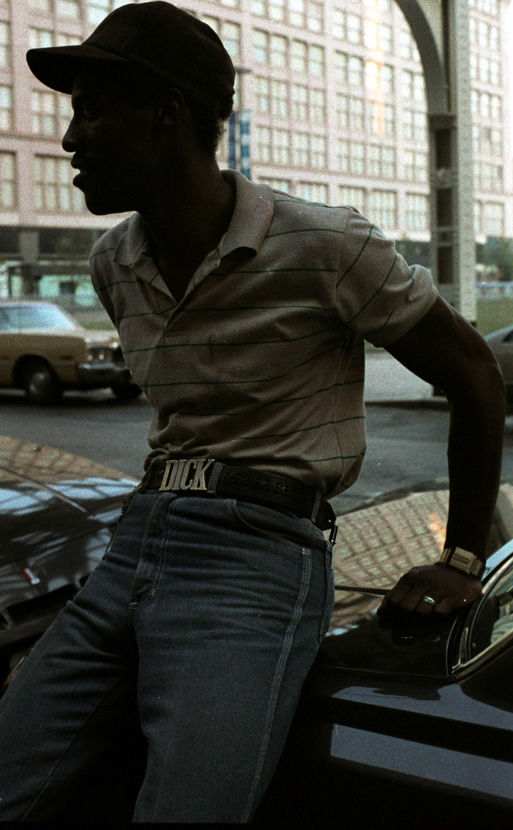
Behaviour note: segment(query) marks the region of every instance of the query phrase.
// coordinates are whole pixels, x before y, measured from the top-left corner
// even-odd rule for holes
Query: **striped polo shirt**
[[[198,267],[182,300],[176,303],[150,255],[144,222],[136,213],[103,235],[91,252],[91,274],[96,291],[119,332],[124,357],[136,383],[142,387],[153,408],[147,464],[157,456],[213,458],[285,474],[317,487],[328,498],[344,490],[356,480],[365,452],[364,403],[364,337],[376,345],[388,345],[409,331],[429,309],[438,296],[428,271],[418,266],[410,268],[389,239],[355,209],[313,204],[251,182],[233,170],[222,172],[236,187],[235,208],[229,228],[216,247]]]

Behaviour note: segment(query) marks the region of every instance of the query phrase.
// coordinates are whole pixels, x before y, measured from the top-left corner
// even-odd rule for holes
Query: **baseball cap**
[[[32,49],[27,52],[27,62],[34,75],[45,85],[60,92],[71,93],[75,76],[78,72],[100,63],[139,65],[180,90],[207,105],[231,101],[233,95],[235,72],[231,59],[218,36],[212,28],[191,14],[163,0],[121,6],[106,17],[82,44]]]

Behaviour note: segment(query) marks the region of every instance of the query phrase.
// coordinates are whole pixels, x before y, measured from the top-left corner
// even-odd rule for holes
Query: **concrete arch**
[[[424,71],[428,112],[430,147],[431,221],[432,271],[442,295],[473,322],[476,318],[475,275],[475,255],[471,94],[469,0],[395,0],[407,20],[417,44]]]
[[[419,50],[424,72],[428,110],[429,115],[447,113],[449,108],[448,93],[448,84],[444,65],[445,41],[444,35],[443,4],[437,0],[396,0],[397,4],[403,13],[411,29]]]

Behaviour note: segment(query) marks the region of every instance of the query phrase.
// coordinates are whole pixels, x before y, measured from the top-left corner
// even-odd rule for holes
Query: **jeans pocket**
[[[285,509],[277,509],[250,502],[234,500],[232,504],[232,512],[238,523],[248,531],[270,540],[298,548],[308,548],[317,540],[318,530],[308,519],[301,518],[292,512]]]

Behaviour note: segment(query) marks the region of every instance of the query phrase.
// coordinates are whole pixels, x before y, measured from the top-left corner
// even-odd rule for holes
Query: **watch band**
[[[486,564],[474,554],[464,549],[457,546],[452,546],[444,548],[441,559],[439,560],[441,564],[452,567],[474,576],[481,578],[486,568]]]

